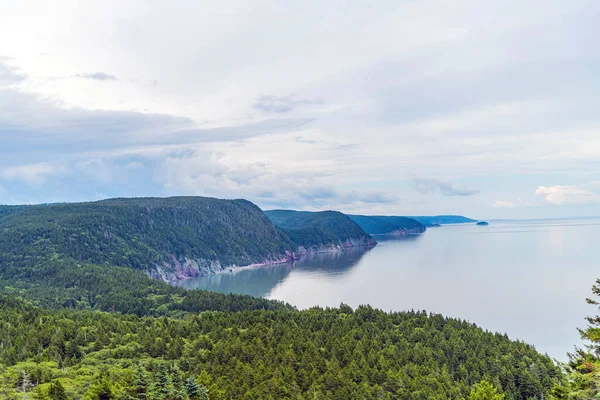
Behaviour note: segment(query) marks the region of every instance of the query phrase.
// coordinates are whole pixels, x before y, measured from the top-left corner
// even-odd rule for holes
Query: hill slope
[[[467,322],[422,312],[386,313],[364,305],[353,311],[349,306],[326,310],[315,308],[304,311],[270,311],[218,312],[189,315],[184,318],[153,318],[85,311],[45,310],[33,307],[22,301],[0,296],[0,354],[3,366],[0,370],[0,395],[3,399],[44,398],[52,386],[60,382],[67,394],[67,399],[156,398],[177,398],[188,400],[184,382],[189,377],[196,377],[198,383],[207,386],[211,399],[464,399],[473,385],[485,378],[511,399],[549,398],[548,393],[561,374],[548,357],[540,355],[532,346],[510,340],[504,335],[487,332]],[[25,377],[31,382],[28,394],[21,391]],[[164,396],[165,392],[177,393],[178,397]]]
[[[478,221],[463,216],[457,215],[439,215],[435,216],[414,216],[408,217],[418,221],[422,223],[426,226],[436,226],[446,224],[450,224],[467,223],[476,222]]]
[[[0,252],[36,256],[43,254],[49,257],[59,256],[100,265],[123,266],[146,271],[152,275],[167,280],[209,273],[233,266],[281,261],[287,252],[295,250],[296,246],[282,231],[274,226],[256,205],[244,200],[226,200],[196,197],[114,199],[96,202],[0,208]]]
[[[425,232],[426,228],[425,225],[411,218],[399,216],[376,216],[354,215],[347,215],[364,230],[370,234],[398,234],[402,235],[409,234],[416,234]]]
[[[310,251],[321,251],[326,248],[337,247],[341,248],[355,246],[361,246],[374,245],[376,242],[359,226],[346,215],[340,212],[334,211],[313,212],[286,210],[270,210],[264,212],[267,216],[274,224],[280,228],[297,244]]]

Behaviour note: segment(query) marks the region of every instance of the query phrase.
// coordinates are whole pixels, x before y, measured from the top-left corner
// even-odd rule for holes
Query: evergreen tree
[[[467,398],[467,400],[504,400],[506,395],[498,393],[497,389],[490,383],[482,379],[478,384],[474,385],[472,389]]]
[[[174,390],[171,379],[168,373],[167,367],[163,364],[160,364],[154,377],[154,382],[152,388],[152,400],[173,400]]]
[[[137,400],[144,400],[148,399],[148,388],[149,386],[148,375],[144,368],[137,364],[133,372],[133,390],[132,397]]]
[[[570,361],[566,368],[569,373],[568,379],[566,385],[557,385],[554,389],[553,394],[555,398],[560,399],[585,400],[590,399],[597,399],[600,395],[600,315],[585,318],[589,324],[587,328],[579,330],[582,338],[587,342],[585,350],[577,348],[575,354],[570,355]],[[588,304],[600,307],[600,278],[592,287],[592,292],[595,298],[586,298]]]
[[[102,380],[102,382],[91,390],[91,399],[96,400],[113,400],[114,396],[110,387],[110,386],[106,380]]]
[[[185,385],[186,391],[190,399],[191,400],[196,400],[200,399],[200,393],[201,395],[200,387],[192,376],[186,379]]]
[[[178,366],[174,365],[171,369],[171,373],[173,388],[173,400],[187,400],[189,399],[184,381],[180,370]]]
[[[51,400],[69,400],[67,396],[66,392],[63,386],[59,380],[55,380],[50,386],[48,394]]]

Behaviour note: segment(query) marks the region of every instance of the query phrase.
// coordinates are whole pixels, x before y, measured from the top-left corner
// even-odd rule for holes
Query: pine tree
[[[57,380],[51,384],[48,394],[51,400],[68,400],[68,398],[65,390],[63,386],[59,380]]]
[[[567,367],[570,373],[568,377],[568,381],[566,386],[556,386],[553,391],[553,394],[556,399],[590,399],[597,398],[600,394],[600,315],[585,318],[590,325],[584,330],[579,329],[582,339],[587,340],[586,349],[576,349],[576,353],[570,356],[570,361]],[[596,298],[600,298],[600,278],[592,287],[592,292]],[[586,301],[589,305],[600,306],[600,301],[592,298],[587,298]]]
[[[200,387],[192,376],[186,379],[185,385],[186,391],[190,399],[191,400],[196,400],[200,399]]]
[[[148,399],[148,388],[149,386],[148,375],[144,368],[138,365],[137,365],[133,372],[133,391],[132,395],[134,399],[139,400],[144,400]]]
[[[111,389],[108,383],[104,380],[95,388],[94,393],[95,400],[112,400],[114,397]]]
[[[154,382],[152,388],[152,400],[172,400],[174,392],[171,378],[169,376],[167,368],[164,364],[160,364],[158,368],[154,378]]]
[[[199,385],[193,377],[189,377],[185,383],[186,391],[190,399],[191,400],[209,400],[209,393],[207,388],[203,385]]]
[[[484,380],[483,380],[473,386],[466,400],[504,400],[505,396],[504,394],[498,393],[497,389],[490,383]]]
[[[173,390],[173,396],[174,400],[188,400],[188,397],[186,388],[185,383],[183,380],[181,372],[177,365],[174,365],[171,369],[171,373],[174,392]]]

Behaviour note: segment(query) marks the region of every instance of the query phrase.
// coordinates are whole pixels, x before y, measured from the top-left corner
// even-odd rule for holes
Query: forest
[[[284,231],[295,243],[306,248],[322,245],[329,245],[331,244],[342,245],[349,240],[355,240],[360,243],[367,245],[374,245],[375,241],[357,224],[348,216],[340,212],[334,211],[311,212],[305,211],[283,210],[269,210],[264,213],[273,223]]]
[[[293,251],[296,247],[288,237],[271,223],[257,206],[245,200],[226,200],[197,197],[114,199],[95,202],[12,207],[0,207],[0,251],[8,254],[67,256],[75,260],[102,265],[120,266],[143,270],[149,270],[157,266],[174,267],[185,259],[204,260],[208,263],[217,262],[224,266],[233,265],[245,265],[279,258],[287,251]]]
[[[359,225],[363,229],[370,234],[386,234],[398,232],[403,233],[420,233],[425,232],[426,228],[424,224],[412,218],[397,216],[376,216],[354,215],[349,215],[349,217]]]
[[[76,310],[45,310],[18,299],[2,296],[0,300],[0,358],[2,362],[0,377],[3,399],[28,398],[57,399],[56,391],[65,393],[67,399],[176,399],[203,398],[186,390],[186,383],[213,399],[315,399],[463,399],[482,381],[489,382],[494,391],[510,399],[526,399],[546,397],[561,379],[561,372],[548,357],[539,354],[530,346],[496,333],[487,332],[467,322],[422,312],[386,313],[364,305],[355,310],[344,305],[334,309],[315,308],[304,311],[287,309],[254,311],[189,313],[178,317],[141,317],[116,313]]]
[[[97,205],[0,207],[0,399],[87,400],[305,399],[445,399],[489,400],[594,399],[600,394],[600,317],[590,317],[581,333],[590,347],[575,350],[568,364],[559,365],[529,345],[480,328],[471,323],[421,311],[386,312],[364,305],[355,309],[343,304],[336,308],[300,310],[281,302],[252,297],[178,288],[149,277],[139,265],[160,258],[163,250],[189,252],[202,237],[182,239],[188,222],[200,231],[214,225],[225,229],[217,211],[205,225],[196,206],[214,206],[210,199],[198,202],[181,197],[181,207],[162,207],[160,199],[113,200]],[[262,214],[247,226],[262,221],[265,236],[280,238],[282,249],[293,241]],[[319,219],[322,235],[346,223],[336,213]],[[227,205],[243,216],[256,216],[253,204],[237,200]],[[243,254],[232,242],[219,243],[229,254]],[[146,255],[142,249],[157,242],[157,250]],[[592,288],[594,296],[600,294],[600,282]],[[232,228],[246,232],[243,223]],[[598,300],[588,299],[589,303],[598,307]],[[166,223],[173,219],[173,229]]]

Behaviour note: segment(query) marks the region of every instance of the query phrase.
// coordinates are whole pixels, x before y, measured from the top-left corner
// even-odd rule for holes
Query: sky
[[[460,214],[480,219],[509,218],[552,218],[600,215],[600,57],[598,44],[600,5],[596,0],[489,0],[297,1],[109,1],[0,1],[0,205],[84,201],[115,197],[191,195],[250,199],[262,208],[331,209],[354,213],[398,215]]]

